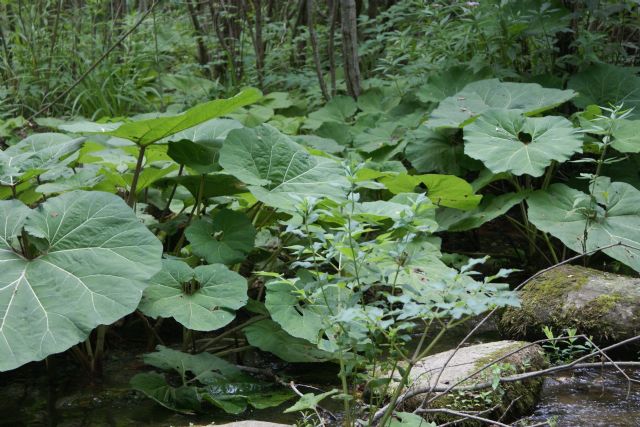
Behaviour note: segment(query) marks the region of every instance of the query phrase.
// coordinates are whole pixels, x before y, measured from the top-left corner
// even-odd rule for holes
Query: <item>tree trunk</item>
[[[343,47],[344,74],[348,92],[355,100],[360,94],[360,72],[358,52],[357,31],[357,26],[356,5],[355,0],[340,0],[341,14],[342,43]]]
[[[334,48],[335,42],[336,19],[338,3],[338,0],[328,0],[329,4],[329,23],[328,46],[327,52],[329,60],[329,68],[331,88],[331,97],[335,97],[337,92],[336,79],[335,50]]]
[[[325,100],[329,101],[330,97],[327,89],[322,70],[317,37],[314,25],[313,8],[313,0],[307,0],[306,10],[307,8],[307,22],[310,40],[316,72],[321,91]]]
[[[186,0],[186,2],[189,14],[194,30],[198,54],[198,61],[201,66],[205,67],[210,61],[209,55],[206,46],[204,42],[204,32],[200,24],[197,7],[194,5],[193,0]],[[210,71],[206,73],[210,75]]]

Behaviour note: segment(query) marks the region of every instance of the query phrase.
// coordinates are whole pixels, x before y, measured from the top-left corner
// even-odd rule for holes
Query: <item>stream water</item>
[[[105,366],[104,379],[100,382],[90,382],[84,374],[63,359],[59,359],[55,378],[50,379],[43,364],[31,364],[13,373],[0,374],[0,427],[41,427],[77,427],[180,426],[216,424],[246,419],[254,419],[289,424],[293,424],[300,418],[295,414],[282,414],[282,410],[292,403],[288,402],[281,407],[267,410],[252,411],[236,416],[225,415],[219,411],[210,415],[190,416],[176,414],[159,406],[129,389],[128,380],[143,369],[142,361],[133,356],[123,353],[110,356]],[[563,373],[545,380],[542,398],[533,415],[527,418],[531,424],[552,420],[560,427],[640,427],[640,385],[634,385],[628,392],[626,379],[612,369],[604,372],[583,370],[570,373]],[[299,372],[291,373],[302,382],[319,384],[326,389],[331,389],[336,376],[336,371],[329,366],[298,366]],[[631,377],[640,379],[640,370],[630,372]]]
[[[527,419],[533,422],[542,422],[553,419],[558,427],[640,427],[640,385],[634,383],[629,389],[627,380],[618,372],[609,369],[604,372],[594,370],[580,370],[572,373],[568,372],[546,379],[544,385],[541,399],[533,415]],[[636,371],[628,371],[627,375],[634,379],[640,379],[640,370]]]

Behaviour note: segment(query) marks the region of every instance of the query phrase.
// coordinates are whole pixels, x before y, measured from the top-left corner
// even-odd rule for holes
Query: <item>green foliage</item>
[[[543,175],[547,167],[554,161],[562,162],[567,160],[575,153],[580,151],[582,147],[582,140],[569,121],[561,117],[552,117],[532,118],[526,117],[514,110],[505,111],[495,110],[486,113],[464,129],[465,146],[465,154],[471,157],[482,161],[486,167],[494,173],[509,172],[515,175],[522,175],[526,174],[536,177]]]
[[[622,243],[630,247],[618,246],[605,248],[603,252],[640,272],[640,254],[632,248],[640,248],[640,191],[627,183],[612,182],[607,178],[598,178],[591,196],[562,184],[554,184],[546,191],[532,194],[528,200],[530,221],[540,229],[551,234],[559,239],[569,248],[579,253],[589,252],[599,248]]]
[[[246,256],[254,247],[256,231],[246,215],[230,210],[221,210],[215,214],[213,220],[204,218],[194,221],[185,231],[185,235],[191,243],[191,248],[194,254],[203,258],[210,264],[220,263],[229,265],[243,261]]]
[[[340,391],[305,395],[289,411],[319,411],[319,400],[330,395],[342,401],[344,422],[373,417],[383,400],[360,406],[358,390],[365,384],[387,385],[389,375],[408,376],[407,363],[430,352],[443,334],[471,317],[496,307],[517,306],[517,298],[502,281],[510,270],[487,273],[496,264],[519,261],[528,272],[572,255],[623,241],[627,246],[607,248],[606,255],[639,271],[640,181],[636,169],[640,144],[638,137],[637,14],[632,2],[583,2],[579,6],[544,0],[463,2],[412,0],[379,3],[358,21],[362,90],[357,99],[346,95],[340,40],[327,18],[334,16],[324,3],[314,3],[316,48],[309,45],[307,19],[293,2],[249,2],[246,8],[191,8],[175,2],[159,2],[153,11],[126,3],[121,13],[99,0],[58,8],[56,2],[36,1],[29,5],[0,5],[0,216],[6,221],[0,244],[0,370],[8,370],[86,342],[72,351],[78,359],[103,353],[105,328],[93,329],[122,319],[139,308],[152,339],[172,340],[170,317],[183,327],[183,353],[162,346],[144,361],[164,372],[137,374],[131,385],[167,408],[188,414],[218,409],[231,413],[281,404],[293,394],[251,377],[219,355],[237,352],[242,364],[269,354],[289,363],[332,362],[339,366]],[[482,266],[487,257],[452,264],[440,249],[478,253],[497,252],[500,259]],[[431,425],[414,414],[388,411],[383,425]],[[147,11],[145,19],[108,56],[98,58]],[[329,93],[321,93],[318,79],[325,79]]]
[[[160,269],[161,244],[137,219],[131,210],[116,196],[99,192],[77,192],[64,194],[46,201],[35,211],[16,200],[0,202],[1,221],[6,225],[0,239],[0,262],[3,266],[3,273],[0,279],[0,296],[4,302],[0,311],[0,334],[3,343],[0,361],[0,371],[10,370],[30,361],[42,359],[51,354],[60,352],[87,338],[92,329],[101,324],[109,324],[136,310],[148,279]]]
[[[149,317],[172,317],[187,328],[200,331],[209,331],[218,329],[230,323],[235,318],[233,310],[243,307],[247,300],[247,290],[246,281],[243,277],[219,264],[215,264],[199,266],[194,269],[184,262],[175,260],[163,260],[162,270],[150,279],[150,285],[145,289],[139,309]]]
[[[259,409],[277,406],[294,397],[290,391],[276,388],[270,384],[261,382],[245,374],[233,365],[220,358],[207,353],[192,355],[159,346],[156,352],[145,355],[144,359],[146,363],[159,369],[179,375],[179,385],[171,386],[162,373],[141,373],[133,377],[131,381],[132,386],[163,406],[176,411],[188,414],[205,411],[208,405],[219,408],[228,413],[237,414],[244,412],[249,406]]]

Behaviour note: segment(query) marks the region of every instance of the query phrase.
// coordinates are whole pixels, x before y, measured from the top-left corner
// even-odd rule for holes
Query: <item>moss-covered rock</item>
[[[638,335],[640,331],[640,279],[600,271],[578,266],[567,265],[561,266],[543,274],[526,285],[520,293],[521,308],[509,308],[504,311],[499,322],[499,329],[506,337],[532,340],[545,337],[542,331],[544,326],[549,326],[558,333],[566,328],[576,328],[578,333],[592,336],[597,345],[605,345]]]
[[[548,365],[543,352],[539,346],[520,341],[499,341],[460,348],[437,379],[438,375],[454,350],[439,353],[422,359],[411,371],[409,389],[429,387],[435,384],[439,388],[446,388],[471,375],[469,379],[465,380],[459,387],[463,387],[481,383],[490,383],[494,377],[511,375],[544,368]],[[521,382],[507,383],[477,391],[453,391],[440,396],[432,402],[428,408],[444,408],[465,411],[487,411],[495,408],[482,416],[498,418],[502,417],[506,420],[513,419],[530,413],[537,402],[542,384],[541,377]],[[404,402],[403,410],[411,411],[422,405],[426,395],[418,395]],[[424,417],[439,424],[450,421],[457,417],[435,412]],[[455,425],[474,426],[481,425],[472,419]],[[474,374],[489,365],[486,369]]]

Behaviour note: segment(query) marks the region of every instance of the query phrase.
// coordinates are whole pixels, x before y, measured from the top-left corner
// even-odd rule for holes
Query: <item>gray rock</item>
[[[566,328],[577,328],[577,333],[592,336],[597,345],[605,345],[632,337],[640,334],[640,279],[600,271],[579,266],[566,265],[557,268],[543,274],[525,286],[520,294],[521,300],[521,308],[509,308],[504,311],[499,322],[500,332],[511,338],[537,339],[545,337],[541,329],[545,326],[550,326],[558,335]]]
[[[409,390],[434,386],[438,388],[447,388],[468,377],[460,386],[467,386],[480,383],[490,382],[494,375],[494,368],[499,367],[501,377],[533,370],[542,369],[548,364],[541,348],[526,342],[505,340],[470,346],[461,348],[454,356],[438,379],[438,374],[454,350],[447,351],[423,358],[412,370],[410,375]],[[497,389],[489,389],[478,391],[453,391],[434,400],[429,407],[463,410],[485,411],[495,407],[493,411],[483,416],[501,417],[507,411],[505,418],[510,419],[530,413],[537,402],[543,379],[533,379],[520,383],[508,383],[499,385]],[[425,395],[418,395],[404,402],[404,410],[412,411],[419,407],[425,399]],[[451,420],[452,416],[434,413],[427,418],[440,424]],[[503,357],[505,358],[490,367],[478,373],[475,372]],[[477,425],[471,421],[463,425]]]

